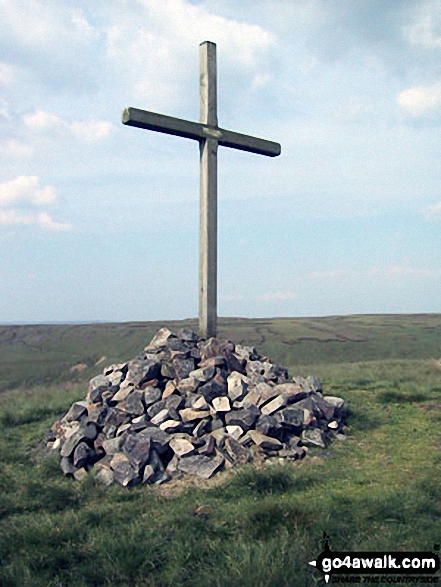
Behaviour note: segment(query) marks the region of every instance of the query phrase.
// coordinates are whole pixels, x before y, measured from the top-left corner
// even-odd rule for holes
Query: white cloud
[[[113,125],[106,121],[92,121],[90,122],[74,122],[69,125],[69,127],[73,135],[80,140],[87,143],[100,141],[108,137]]]
[[[8,210],[0,210],[0,225],[5,226],[24,226],[37,225],[44,229],[49,231],[64,232],[72,230],[72,226],[68,223],[61,223],[55,222],[49,214],[44,212],[37,214],[30,214],[22,213],[13,209]]]
[[[274,40],[274,36],[261,26],[223,17],[211,12],[201,5],[196,5],[184,0],[139,0],[145,6],[157,32],[163,37],[188,42],[191,46],[206,40],[212,40],[222,46],[223,53],[233,57],[235,61],[239,61],[248,67],[254,68],[256,61],[256,57],[261,49],[266,49]]]
[[[431,206],[426,207],[423,211],[424,216],[429,220],[434,221],[441,221],[441,202],[438,202],[438,203]]]
[[[55,222],[52,218],[48,213],[43,212],[38,214],[37,219],[41,227],[49,231],[64,232],[72,230],[72,226],[68,223],[61,223]]]
[[[0,210],[0,225],[12,226],[13,225],[28,225],[34,223],[34,217],[29,214],[24,214],[19,212],[15,210]]]
[[[108,137],[113,126],[112,124],[106,121],[74,121],[71,123],[67,122],[57,115],[41,110],[32,114],[24,116],[23,120],[26,126],[32,130],[37,132],[62,130],[66,130],[76,138],[85,143],[98,142]]]
[[[252,84],[253,89],[259,89],[265,86],[269,83],[271,79],[271,75],[269,74],[263,73],[259,73],[255,75],[253,79]]]
[[[434,29],[440,24],[436,22],[436,7],[435,12],[428,13],[420,16],[419,20],[413,24],[403,28],[404,37],[414,46],[420,46],[429,50],[441,49],[441,36],[437,35]],[[441,17],[441,12],[438,4],[438,13]]]
[[[0,62],[0,85],[8,86],[14,82],[16,78],[16,69],[13,65],[4,62]]]
[[[0,99],[0,116],[5,117],[3,118],[9,119],[10,117],[9,106],[8,102],[4,99]]]
[[[39,178],[36,176],[20,176],[15,179],[0,184],[0,206],[7,206],[14,203],[21,202],[25,202],[38,205],[50,204],[57,202],[57,195],[55,190],[52,186],[48,185],[38,190]]]
[[[50,50],[57,47],[74,49],[90,43],[97,37],[97,33],[87,20],[82,11],[78,8],[70,9],[61,3],[49,2],[42,0],[2,0],[2,18],[5,36],[12,37],[15,43],[29,48]]]
[[[32,146],[21,143],[14,139],[12,139],[5,142],[1,145],[1,149],[5,154],[21,157],[27,157],[33,154],[34,150]]]
[[[412,116],[417,117],[429,110],[432,110],[441,104],[441,82],[438,82],[430,86],[425,86],[421,85],[410,88],[398,94],[397,99],[398,104],[408,111]]]
[[[32,130],[37,130],[37,131],[60,127],[66,124],[59,116],[47,112],[42,110],[38,110],[35,114],[29,115],[24,116],[23,120],[26,126]]]
[[[118,13],[112,24],[106,28],[107,42],[107,56],[112,68],[116,68],[124,79],[120,82],[128,88],[127,97],[144,100],[148,108],[162,111],[180,105],[188,99],[188,76],[197,70],[197,48],[200,43],[207,40],[215,42],[221,55],[224,72],[230,69],[252,75],[262,62],[262,56],[275,40],[273,35],[261,26],[218,15],[201,4],[194,4],[186,0],[138,0],[143,12],[137,11]],[[247,84],[252,83],[252,78],[245,79]]]

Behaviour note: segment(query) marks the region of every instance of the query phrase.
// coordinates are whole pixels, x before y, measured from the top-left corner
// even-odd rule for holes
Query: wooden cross
[[[282,147],[277,143],[219,128],[217,117],[216,44],[206,41],[200,44],[200,123],[193,122],[131,107],[124,110],[122,117],[122,124],[192,139],[198,141],[200,146],[200,236],[199,241],[200,251],[199,274],[199,328],[201,336],[207,337],[216,336],[217,320],[217,149],[219,145],[273,157],[278,156]]]

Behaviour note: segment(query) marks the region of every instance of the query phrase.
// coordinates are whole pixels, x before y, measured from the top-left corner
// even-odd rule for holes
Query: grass
[[[289,372],[304,375],[315,373],[324,379],[327,394],[340,395],[349,403],[349,433],[346,441],[335,442],[326,449],[310,451],[310,457],[299,463],[261,467],[246,466],[217,475],[212,481],[169,484],[162,487],[106,488],[96,484],[92,476],[80,483],[62,477],[56,456],[45,456],[40,444],[45,430],[76,399],[85,397],[85,385],[80,381],[31,386],[25,384],[0,394],[0,583],[1,587],[164,586],[303,586],[323,584],[320,574],[307,564],[321,552],[323,530],[330,534],[332,550],[431,550],[441,537],[441,430],[441,371],[436,344],[432,356],[421,357],[421,348],[413,357],[384,359],[380,353],[387,343],[387,330],[377,358],[362,361],[355,349],[353,362],[330,361],[324,342],[322,354],[314,354]],[[423,317],[403,317],[401,330],[395,322],[395,329],[405,335],[413,320],[423,322]],[[371,337],[381,336],[383,318],[379,318],[378,330]],[[285,335],[290,336],[286,322],[281,320]],[[324,318],[329,339],[331,327]],[[373,316],[366,322],[375,327]],[[83,349],[76,350],[81,361]],[[360,342],[343,343],[358,346]]]

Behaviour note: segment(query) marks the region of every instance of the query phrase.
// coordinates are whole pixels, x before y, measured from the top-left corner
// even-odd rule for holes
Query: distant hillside
[[[441,314],[423,314],[419,315],[362,315],[315,318],[285,318],[263,319],[221,318],[219,322],[219,337],[257,346],[259,350],[292,370],[298,365],[313,365],[396,359],[441,359]],[[197,329],[197,320],[180,321],[78,324],[64,325],[10,325],[0,326],[0,390],[37,383],[87,379],[101,370],[104,365],[130,359],[146,345],[159,327],[166,326],[176,330],[184,326]],[[71,368],[79,364],[84,365],[77,370]]]

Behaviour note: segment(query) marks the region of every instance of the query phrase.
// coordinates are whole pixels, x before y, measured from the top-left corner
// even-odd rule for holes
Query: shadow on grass
[[[244,524],[244,531],[254,540],[267,540],[271,538],[276,534],[283,531],[293,535],[297,533],[300,529],[302,533],[309,533],[317,526],[317,512],[313,511],[305,502],[299,506],[294,504],[283,504],[271,502],[265,503],[262,502],[255,506],[246,518]]]
[[[371,412],[364,408],[360,407],[355,410],[353,408],[349,407],[347,411],[347,423],[353,431],[371,431],[376,429],[380,427],[385,421],[376,414]]]
[[[14,411],[9,409],[1,412],[0,415],[0,426],[7,428],[11,428],[44,420],[50,417],[54,417],[54,419],[60,417],[60,409],[42,405],[43,406],[30,406],[20,410]]]
[[[402,393],[394,391],[385,391],[378,393],[377,398],[378,402],[382,404],[393,403],[417,403],[425,401],[429,399],[428,395],[420,392],[416,392],[411,394],[406,393]]]
[[[253,468],[239,473],[225,486],[212,489],[216,494],[224,498],[242,497],[247,494],[262,495],[278,495],[293,491],[303,491],[315,485],[318,481],[317,475],[313,473],[306,473],[294,475],[292,470],[281,470],[277,468],[268,470],[258,471]]]

